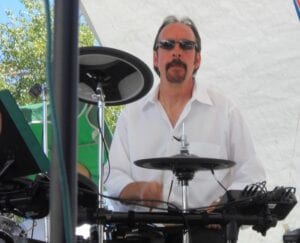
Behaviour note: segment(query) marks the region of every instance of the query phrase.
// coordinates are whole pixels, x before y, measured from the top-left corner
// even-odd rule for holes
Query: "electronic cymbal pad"
[[[181,153],[170,157],[165,157],[145,159],[138,160],[134,162],[137,166],[149,169],[171,170],[176,177],[182,188],[182,213],[188,213],[188,182],[193,179],[195,172],[199,170],[208,170],[212,171],[220,169],[224,169],[229,168],[235,165],[235,162],[227,160],[210,158],[202,158],[192,154],[189,154],[187,148],[188,142],[187,144],[186,139],[181,139],[182,144]],[[189,243],[189,235],[187,232],[183,234],[183,243]]]
[[[146,64],[136,57],[126,52],[111,48],[105,47],[82,47],[80,50],[79,62],[80,66],[80,72],[78,96],[84,102],[97,104],[99,92],[105,96],[104,103],[109,106],[112,105],[123,105],[134,101],[142,97],[149,92],[153,84],[153,76],[151,71]]]
[[[192,173],[192,177],[195,171],[204,170],[216,170],[229,168],[235,165],[235,162],[229,160],[210,158],[205,158],[199,157],[195,155],[189,154],[179,154],[169,157],[163,157],[144,159],[138,160],[134,162],[137,166],[150,169],[169,170],[173,171],[177,175],[184,173]]]

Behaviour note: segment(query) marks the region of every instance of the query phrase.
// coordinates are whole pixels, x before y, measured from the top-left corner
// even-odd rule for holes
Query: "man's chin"
[[[167,80],[171,83],[181,83],[185,80],[186,74],[185,70],[184,70],[181,68],[175,68],[177,69],[172,68],[172,71],[171,68],[170,68],[167,73]]]
[[[185,76],[175,76],[167,75],[167,80],[171,83],[175,84],[179,84],[183,83],[184,79],[185,81]]]

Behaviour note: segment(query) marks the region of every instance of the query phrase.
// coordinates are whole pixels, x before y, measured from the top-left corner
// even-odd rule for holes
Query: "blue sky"
[[[9,10],[13,11],[13,13],[17,14],[19,11],[23,9],[23,5],[21,4],[20,0],[1,0],[0,3],[0,23],[5,23],[7,20],[5,12],[5,10]]]

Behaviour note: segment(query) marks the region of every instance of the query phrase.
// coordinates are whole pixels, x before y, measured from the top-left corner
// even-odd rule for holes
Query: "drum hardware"
[[[1,181],[0,210],[12,213],[18,216],[28,218],[36,219],[45,217],[49,213],[48,194],[48,186],[46,186],[38,180],[34,181],[26,178],[17,178],[2,182]]]
[[[46,156],[48,156],[48,110],[47,105],[48,99],[47,94],[48,96],[48,90],[47,83],[43,83],[45,84],[36,84],[31,87],[29,91],[29,93],[33,98],[37,98],[41,96],[43,107],[42,109],[43,113],[42,122],[43,128],[42,130],[43,134],[42,139],[43,137],[43,150]],[[44,237],[45,241],[50,242],[50,219],[49,217],[45,217],[44,222]]]
[[[34,174],[47,171],[49,167],[49,163],[48,159],[43,152],[40,145],[11,94],[8,90],[0,90],[0,97],[1,128],[0,143],[0,159],[1,181]]]
[[[101,87],[105,96],[105,105],[121,105],[130,103],[142,97],[149,92],[153,84],[153,76],[147,65],[137,58],[128,53],[116,49],[105,47],[82,47],[80,50],[79,62],[80,66],[80,75],[78,96],[81,101],[91,103],[97,105],[98,103],[98,99],[96,95],[100,84]]]
[[[299,243],[300,241],[300,228],[290,231],[286,232],[283,236],[283,239],[284,243],[296,243],[294,242]]]
[[[0,211],[5,212],[12,213],[18,216],[28,218],[37,219],[45,217],[49,212],[49,186],[50,182],[48,176],[38,175],[34,181],[26,178],[18,178],[0,182]],[[89,179],[82,175],[78,174],[78,225],[85,223],[94,223],[93,219],[98,207],[97,202],[98,198],[98,187]]]
[[[13,237],[17,237],[26,238],[27,235],[24,229],[18,224],[14,221],[7,217],[3,216],[0,215],[0,242],[9,243],[14,243]]]
[[[99,179],[98,183],[99,189],[99,208],[101,209],[105,207],[105,205],[102,197],[103,191],[103,177],[105,158],[105,145],[103,140],[104,136],[104,129],[100,130],[104,127],[104,115],[105,105],[118,105],[130,103],[142,97],[151,89],[153,82],[153,76],[149,68],[139,59],[123,51],[105,47],[84,47],[80,49],[79,63],[80,67],[79,89],[78,94],[80,100],[97,105],[98,109],[99,134],[98,137],[98,167]],[[100,236],[99,239],[99,243],[103,243],[103,237],[104,233],[103,229],[103,225],[100,224],[98,230]]]
[[[0,93],[0,107],[2,131],[0,137],[0,159],[1,177],[0,182],[1,186],[0,205],[0,211],[5,212],[10,212],[23,217],[28,216],[33,218],[42,216],[45,216],[45,211],[44,206],[40,206],[36,205],[36,199],[33,200],[32,196],[36,191],[27,189],[31,187],[31,182],[22,179],[21,177],[46,171],[49,167],[49,162],[42,150],[32,131],[15,101],[8,90],[2,90]],[[13,238],[20,236],[9,235],[2,231],[2,237],[6,238],[6,242],[11,242]],[[48,213],[48,209],[46,209],[46,214]]]
[[[153,224],[157,223],[164,224],[173,224],[171,228],[175,227],[179,230],[184,231],[185,223],[186,223],[191,227],[202,225],[213,224],[217,223],[224,226],[231,222],[237,222],[238,226],[242,225],[246,225],[259,226],[259,228],[268,228],[276,226],[277,222],[276,215],[271,215],[267,218],[263,215],[244,215],[238,214],[216,213],[212,214],[204,213],[184,213],[184,221],[182,213],[167,213],[157,212],[153,213],[135,212],[116,212],[108,211],[99,216],[103,223],[110,225],[115,224],[120,224],[124,226],[123,230],[126,230],[126,226],[135,222],[135,225],[130,228],[132,229],[136,228],[138,229],[146,224]],[[165,228],[156,229],[165,235],[171,232],[171,231]],[[127,231],[122,235],[124,236]]]
[[[188,148],[189,144],[186,136],[184,130],[184,125],[183,123],[182,131],[182,135],[180,139],[176,138],[175,139],[181,142],[180,153],[170,157],[155,158],[145,159],[138,160],[134,162],[137,166],[149,169],[170,170],[173,172],[182,188],[182,207],[183,213],[188,213],[188,182],[193,179],[195,172],[199,170],[208,170],[213,171],[215,170],[229,168],[235,165],[235,162],[227,160],[206,158],[201,158],[195,155],[189,153],[189,149]],[[189,237],[188,233],[183,233],[183,243],[189,243]]]
[[[165,243],[165,235],[162,229],[153,225],[142,223],[133,225],[121,224],[105,224],[105,230],[106,236],[104,242],[111,243],[118,243],[116,242],[125,243],[138,243],[142,242],[147,243]],[[89,242],[98,242],[98,234],[96,225],[93,225],[90,230],[90,235]]]
[[[268,220],[272,221],[271,217],[274,217],[278,220],[284,220],[297,203],[297,200],[295,195],[296,189],[292,187],[276,187],[271,191],[262,190],[265,186],[265,182],[262,182],[247,186],[242,190],[230,190],[222,197],[220,202],[223,206],[222,208],[215,210],[218,212],[222,211],[229,213],[233,211],[238,214],[241,214],[247,216],[257,215],[262,217],[266,219],[259,224],[253,225],[253,230],[259,232],[265,236],[268,229],[269,229]]]
[[[191,226],[213,224],[217,224],[226,225],[229,221],[233,220],[237,221],[239,225],[258,225],[263,223],[261,222],[267,223],[271,227],[275,226],[278,220],[277,215],[270,215],[270,220],[265,218],[263,215],[245,215],[237,213],[238,214],[229,214],[225,212],[211,213],[209,214],[205,212],[199,213],[185,213],[183,218],[183,213],[154,212],[150,213],[146,212],[116,212],[107,210],[97,216],[98,220],[105,224],[120,224],[127,225],[134,222],[133,228],[134,227],[139,224],[170,224],[180,226],[184,226],[185,223],[184,220]]]
[[[264,191],[257,191],[254,186],[248,186],[243,190],[231,190],[226,193],[222,199],[220,205],[213,214],[205,211],[200,211],[192,210],[186,213],[173,211],[169,212],[136,212],[132,211],[126,212],[116,212],[105,210],[100,211],[95,217],[94,221],[98,221],[105,225],[120,225],[119,230],[123,231],[130,226],[130,228],[138,228],[146,224],[153,224],[157,223],[166,225],[169,224],[184,229],[186,223],[190,226],[213,224],[220,224],[227,227],[227,242],[234,242],[237,238],[238,230],[241,225],[250,225],[255,230],[265,236],[268,229],[277,225],[278,220],[283,220],[290,212],[297,202],[295,195],[295,188],[285,187],[277,187],[273,190],[268,192]],[[166,232],[163,228],[160,232]],[[237,209],[232,212],[231,208]]]
[[[5,155],[6,159],[0,158],[1,163],[0,174],[0,181],[2,177],[2,176],[6,175],[5,174],[11,166],[15,163],[15,159],[14,156],[9,154],[10,153],[10,149],[8,149],[9,153]]]
[[[78,174],[78,220],[77,222],[78,226],[79,226],[85,223],[93,224],[94,222],[92,221],[94,213],[97,211],[98,205],[98,189],[97,185],[93,183],[93,181],[86,177],[80,174]]]
[[[41,96],[43,106],[42,107],[43,115],[42,119],[43,129],[42,128],[43,134],[43,150],[46,156],[48,156],[48,131],[47,127],[48,121],[48,111],[47,106],[48,96],[47,98],[48,92],[48,88],[46,83],[42,84],[36,84],[31,87],[29,91],[29,94],[34,98],[39,98],[37,97]]]
[[[117,241],[115,237],[118,232],[114,232],[115,236],[107,237],[105,242],[115,243],[118,242],[137,242],[138,235],[147,224],[172,224],[183,230],[185,222],[190,226],[202,224],[204,225],[214,223],[226,225],[230,222],[237,222],[237,226],[244,225],[252,225],[253,229],[265,235],[267,230],[271,227],[276,226],[278,220],[284,219],[293,208],[297,202],[293,188],[277,187],[272,191],[268,192],[260,192],[248,187],[240,191],[229,191],[224,197],[224,202],[212,215],[202,211],[191,210],[187,213],[171,211],[169,212],[116,212],[100,209],[97,213],[97,186],[88,179],[83,177],[83,180],[79,179],[79,188],[81,188],[79,198],[81,203],[91,195],[95,198],[90,200],[93,206],[86,201],[82,208],[87,208],[88,213],[82,221],[87,220],[92,223],[104,225],[106,234],[114,230],[113,225],[120,226],[116,229],[122,229],[124,233],[122,237],[120,236]],[[1,186],[0,203],[0,209],[9,209],[9,207],[5,207],[4,202],[19,209],[18,205],[23,205],[23,209],[27,208],[28,203],[32,202],[21,193],[23,187],[28,187],[29,192],[34,187],[38,187],[28,180],[16,179],[6,185],[2,182]],[[3,192],[12,190],[16,192],[18,188],[20,194],[19,201],[17,195],[12,198],[11,202],[3,197]],[[36,183],[45,190],[48,186],[47,182],[48,178],[37,178]],[[17,239],[16,236],[11,237],[6,228],[2,236],[10,240],[10,238]],[[78,242],[94,243],[98,242],[96,238],[91,238],[89,242],[82,240]],[[167,230],[163,228],[152,229],[159,232],[165,233]],[[230,192],[234,201],[226,201]],[[233,206],[237,210],[234,214],[228,209]],[[125,231],[129,226],[134,232]],[[11,204],[18,201],[20,204]],[[29,242],[39,242],[37,241],[28,241]],[[141,229],[140,232],[136,229]]]

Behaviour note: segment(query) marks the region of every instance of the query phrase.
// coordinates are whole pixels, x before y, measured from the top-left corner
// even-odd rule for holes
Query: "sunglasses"
[[[172,50],[175,46],[177,42],[182,50],[191,50],[195,48],[196,48],[197,44],[193,41],[183,39],[178,41],[172,40],[162,40],[157,43],[156,47],[159,48],[159,47],[166,50]]]

